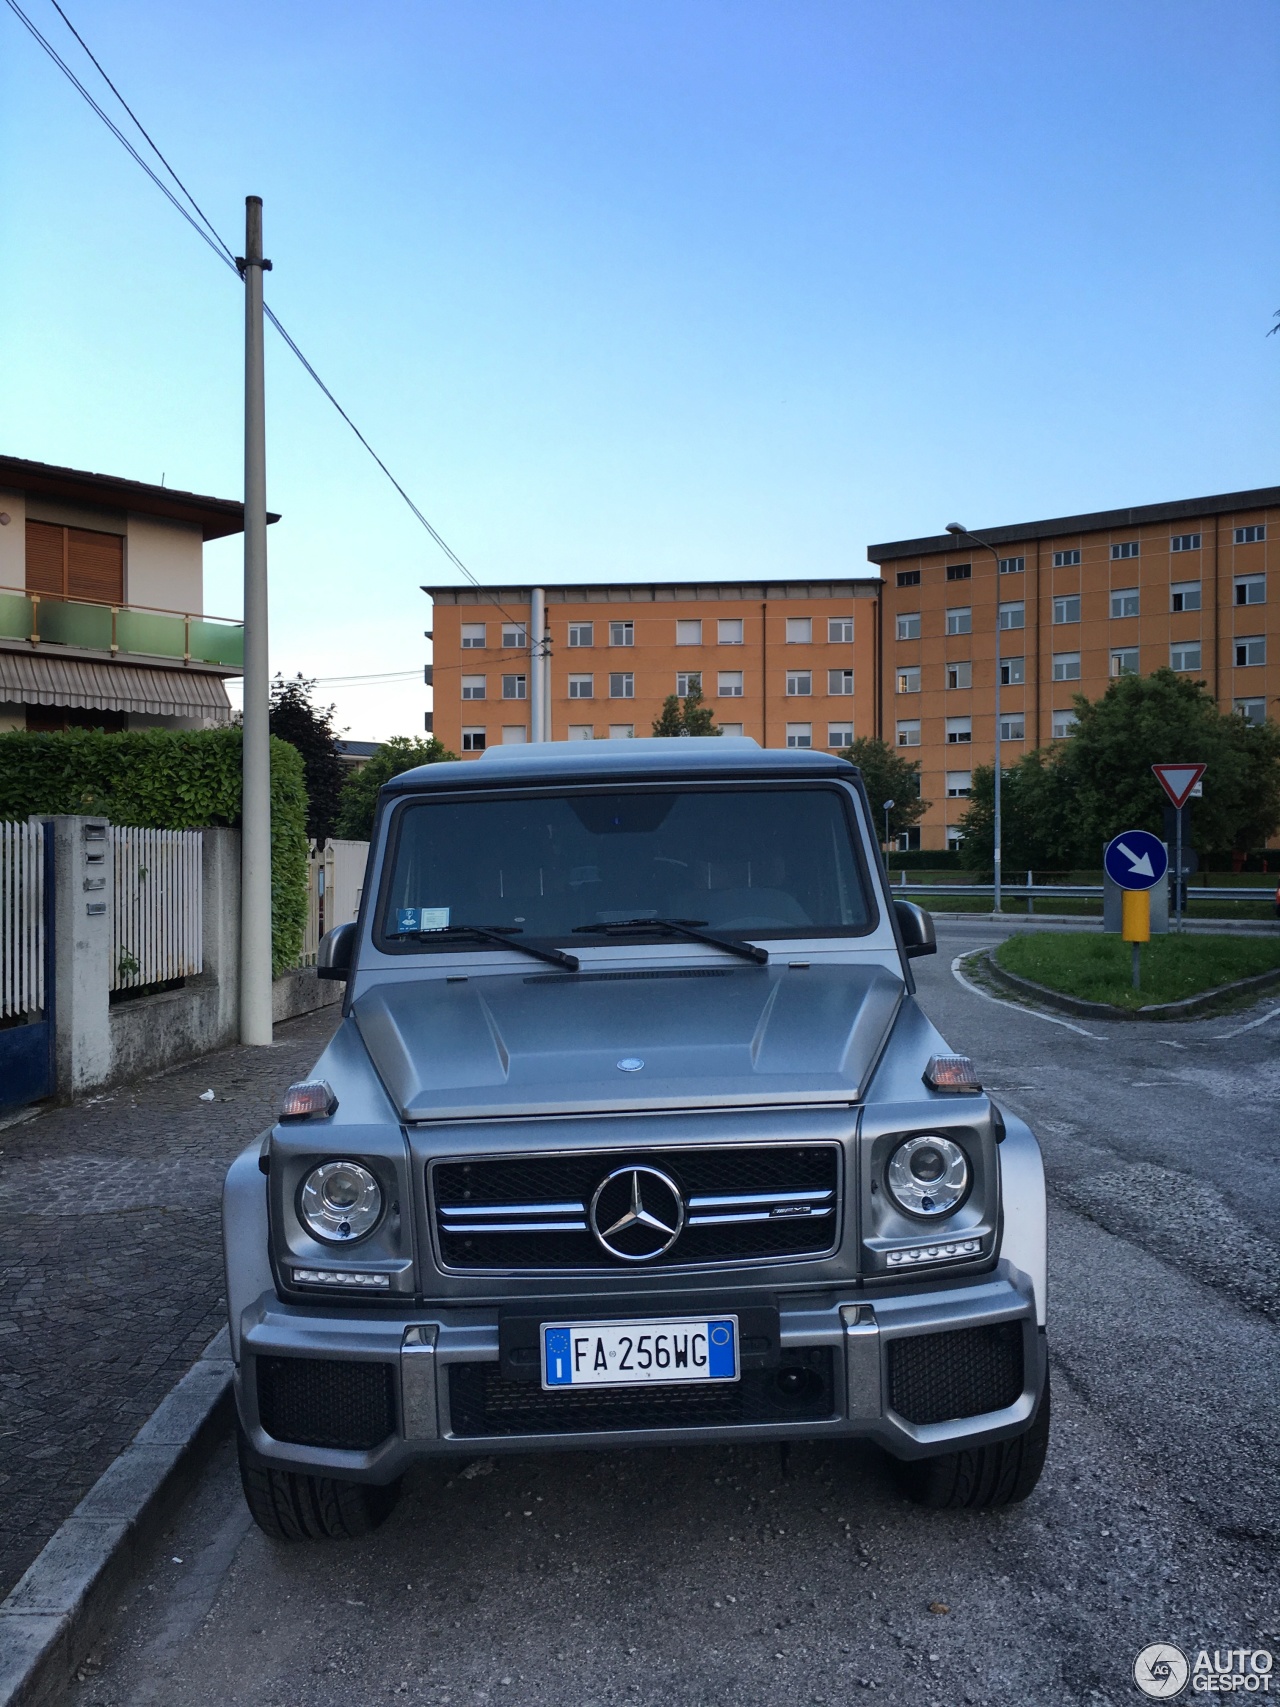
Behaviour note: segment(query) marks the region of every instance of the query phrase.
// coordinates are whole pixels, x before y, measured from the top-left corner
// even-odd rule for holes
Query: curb
[[[0,1606],[0,1707],[34,1707],[56,1700],[110,1618],[119,1591],[230,1425],[232,1368],[227,1328],[223,1328],[56,1532]]]
[[[1191,1017],[1214,1007],[1223,999],[1255,991],[1260,994],[1267,988],[1280,983],[1280,969],[1276,969],[1203,992],[1173,1003],[1153,1004],[1134,1010],[1073,997],[1014,974],[998,964],[988,951],[982,958],[984,967],[998,984],[1016,994],[1030,998],[1040,1004],[1074,1016],[1099,1019],[1159,1021]]]

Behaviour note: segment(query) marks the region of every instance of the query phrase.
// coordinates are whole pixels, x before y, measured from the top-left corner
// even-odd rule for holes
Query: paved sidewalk
[[[231,1158],[271,1122],[284,1086],[306,1075],[338,1022],[332,1007],[278,1027],[273,1049],[230,1048],[144,1081],[0,1130],[0,1493],[0,1599],[7,1593],[45,1542],[199,1355],[223,1321],[224,1300],[219,1228],[220,1185]],[[199,1101],[206,1088],[219,1100]]]

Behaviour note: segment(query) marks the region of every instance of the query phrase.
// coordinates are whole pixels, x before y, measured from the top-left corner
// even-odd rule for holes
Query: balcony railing
[[[46,594],[0,591],[0,639],[24,639],[35,645],[61,645],[128,656],[148,656],[243,669],[243,624],[226,620],[149,608],[62,599]]]

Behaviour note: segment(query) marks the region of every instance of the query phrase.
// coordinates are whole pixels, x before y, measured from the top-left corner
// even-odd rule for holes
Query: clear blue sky
[[[449,542],[483,581],[837,575],[864,569],[867,542],[907,535],[1273,483],[1280,337],[1264,337],[1280,296],[1276,203],[1278,16],[1273,0],[773,0],[370,0],[331,2],[66,0],[67,10],[235,250],[241,246],[245,192],[265,197],[269,300]],[[234,497],[241,487],[241,294],[12,18],[0,8],[0,447],[11,453]],[[291,358],[269,332],[269,495],[285,519],[271,532],[273,667],[322,676],[419,669],[430,608],[417,586],[453,573]],[[353,737],[419,731],[426,694],[414,683],[333,693]],[[208,608],[238,613],[238,546],[209,549]],[[79,70],[85,63],[48,0],[23,0]]]

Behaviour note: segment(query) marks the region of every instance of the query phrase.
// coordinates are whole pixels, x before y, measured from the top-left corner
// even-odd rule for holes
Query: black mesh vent
[[[912,1424],[929,1424],[974,1416],[1004,1408],[1014,1403],[1024,1389],[1022,1326],[1016,1322],[891,1340],[888,1348],[891,1407]]]
[[[580,1202],[585,1209],[605,1175],[632,1164],[656,1168],[673,1179],[685,1196],[818,1189],[833,1193],[823,1206],[832,1213],[714,1226],[687,1226],[670,1251],[644,1266],[651,1268],[700,1263],[821,1254],[833,1248],[839,1234],[839,1150],[835,1145],[723,1147],[675,1151],[591,1153],[440,1163],[430,1169],[430,1183],[442,1257],[446,1267],[458,1269],[590,1269],[615,1271],[630,1266],[606,1254],[589,1231],[479,1234],[443,1231],[441,1210],[461,1206]]]
[[[285,1443],[350,1450],[368,1450],[380,1444],[396,1427],[393,1365],[383,1362],[322,1360],[287,1357],[263,1357],[256,1360],[259,1415],[264,1430],[275,1439]]]
[[[781,1369],[745,1371],[737,1383],[706,1386],[674,1386],[601,1391],[546,1392],[526,1382],[505,1380],[497,1363],[466,1363],[447,1366],[452,1434],[465,1437],[555,1434],[724,1426],[823,1420],[836,1414],[831,1349],[809,1348],[786,1353]]]

